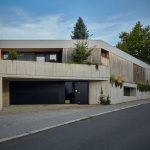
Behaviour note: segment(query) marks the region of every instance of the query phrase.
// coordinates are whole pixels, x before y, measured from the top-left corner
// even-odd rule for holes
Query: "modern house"
[[[146,99],[150,98],[150,91],[140,91],[137,87],[137,82],[146,84],[150,83],[150,65],[143,62],[112,46],[100,40],[91,40],[87,41],[89,47],[93,47],[94,49],[91,55],[88,59],[90,62],[98,64],[98,69],[95,65],[79,64],[74,64],[68,63],[72,58],[72,54],[75,47],[76,40],[0,40],[0,110],[6,106],[18,104],[64,104],[67,99],[69,103],[86,104],[98,104],[100,94],[102,89],[105,96],[109,96],[112,104],[135,100]],[[8,60],[8,53],[13,50],[17,51],[18,59],[16,60]]]

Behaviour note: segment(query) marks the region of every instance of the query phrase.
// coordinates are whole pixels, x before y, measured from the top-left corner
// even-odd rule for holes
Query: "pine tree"
[[[74,27],[74,31],[72,31],[72,33],[71,38],[74,39],[87,39],[91,36],[89,34],[89,30],[87,30],[87,28],[85,24],[84,23],[83,19],[80,17],[79,17]]]

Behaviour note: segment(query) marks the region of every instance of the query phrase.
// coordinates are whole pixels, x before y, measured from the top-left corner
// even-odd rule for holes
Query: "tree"
[[[87,30],[87,28],[85,24],[84,23],[83,19],[80,17],[79,17],[74,27],[74,31],[72,31],[72,33],[71,38],[74,39],[87,39],[92,35],[89,34],[89,30]]]
[[[140,22],[137,22],[136,24],[129,33],[127,32],[122,32],[119,34],[119,38],[122,40],[115,46],[118,48],[122,50],[139,59],[149,64],[150,64],[150,26],[147,26],[143,27]]]
[[[89,49],[87,43],[88,42],[85,42],[81,41],[83,42],[78,41],[75,45],[76,46],[73,54],[73,61],[77,63],[84,63],[84,61],[86,61],[89,56],[90,56],[93,49]]]

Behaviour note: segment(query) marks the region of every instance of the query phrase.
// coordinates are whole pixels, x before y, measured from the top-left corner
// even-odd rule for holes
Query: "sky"
[[[143,26],[150,25],[150,0],[0,0],[0,39],[55,39],[70,39],[71,32],[79,16],[83,19],[88,29],[92,35],[91,39],[102,40],[110,44],[115,46],[119,40],[119,32],[129,32],[133,27],[137,21],[141,22]]]

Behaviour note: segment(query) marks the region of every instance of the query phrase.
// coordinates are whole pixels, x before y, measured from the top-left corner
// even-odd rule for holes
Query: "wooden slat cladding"
[[[145,69],[142,67],[135,64],[133,64],[133,78],[135,82],[145,82]]]
[[[93,48],[93,50],[91,54],[88,59],[88,61],[91,61],[89,62],[100,64],[100,60],[101,50],[97,48]]]
[[[65,48],[63,49],[62,58],[62,62],[65,63],[72,60],[72,56],[74,49],[72,48]]]
[[[101,49],[101,63],[102,65],[109,66],[109,52],[103,49]]]
[[[128,82],[132,83],[133,81],[133,63],[130,62],[115,55],[111,53],[109,54],[110,58],[110,69],[111,75],[118,76],[120,76],[124,78],[126,82]]]
[[[144,79],[150,83],[150,70],[146,70],[146,74],[145,72],[146,76],[145,78],[147,79]]]

